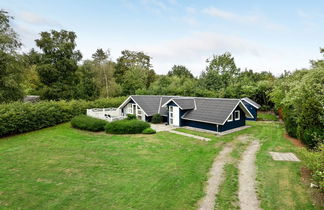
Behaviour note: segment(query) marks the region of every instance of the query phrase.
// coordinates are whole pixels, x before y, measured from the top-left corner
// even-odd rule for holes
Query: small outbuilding
[[[247,117],[246,120],[255,120],[253,121],[257,120],[257,110],[262,106],[260,105],[254,101],[246,97],[241,99],[243,103],[247,108],[253,116],[252,118]]]

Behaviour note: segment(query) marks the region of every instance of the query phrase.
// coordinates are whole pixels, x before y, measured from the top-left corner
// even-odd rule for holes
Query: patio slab
[[[269,153],[272,157],[273,160],[278,161],[291,161],[298,162],[300,161],[296,156],[295,154],[291,153],[274,152],[269,152]]]

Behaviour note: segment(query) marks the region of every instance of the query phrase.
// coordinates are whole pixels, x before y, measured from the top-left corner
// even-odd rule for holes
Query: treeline
[[[34,41],[39,50],[31,49],[28,53],[18,54],[21,45],[18,34],[10,27],[10,17],[5,11],[1,11],[1,52],[1,80],[0,101],[7,102],[21,100],[24,95],[40,95],[42,99],[51,100],[65,100],[78,99],[93,100],[103,97],[109,97],[124,96],[132,94],[155,94],[174,95],[241,98],[246,96],[255,100],[267,109],[273,105],[270,100],[267,93],[271,91],[276,78],[269,72],[256,73],[251,70],[241,71],[236,65],[233,57],[229,52],[221,55],[215,55],[207,60],[206,68],[199,77],[195,77],[184,65],[174,65],[167,75],[156,75],[151,62],[151,57],[142,52],[124,50],[116,61],[112,61],[108,50],[98,49],[92,54],[92,59],[83,61],[81,52],[76,49],[76,36],[74,32],[62,30],[58,31],[41,32],[39,38]]]
[[[214,55],[206,60],[206,67],[197,78],[184,65],[174,65],[166,75],[157,75],[152,65],[150,56],[142,52],[124,50],[116,61],[112,61],[108,50],[98,49],[93,53],[91,59],[83,61],[81,52],[76,49],[76,34],[71,31],[57,31],[41,32],[39,38],[35,40],[38,51],[32,49],[27,53],[19,53],[21,45],[18,34],[13,30],[10,24],[11,17],[6,11],[0,10],[0,103],[20,100],[26,95],[40,95],[41,99],[48,100],[70,100],[75,99],[94,100],[98,98],[125,96],[132,94],[173,95],[236,98],[248,97],[262,105],[262,109],[267,110],[271,109],[282,110],[285,124],[289,135],[300,138],[309,146],[314,147],[323,141],[323,123],[324,115],[323,111],[324,69],[323,60],[313,61],[310,69],[299,70],[292,73],[286,72],[277,78],[269,72],[255,72],[251,70],[242,70],[236,66],[233,56],[229,52],[219,55]]]

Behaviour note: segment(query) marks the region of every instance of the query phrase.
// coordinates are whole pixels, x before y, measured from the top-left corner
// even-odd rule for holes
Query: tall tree
[[[193,76],[191,72],[186,67],[182,65],[174,65],[170,71],[168,72],[168,76],[173,76],[184,77],[193,78]]]
[[[235,60],[234,62],[234,57],[232,57],[231,53],[227,52],[226,53],[219,55],[214,55],[211,59],[207,59],[208,67],[207,65],[206,71],[205,71],[201,74],[201,78],[204,82],[206,86],[207,89],[215,90],[219,90],[221,88],[226,88],[229,84],[233,84],[240,71],[240,69],[236,67]]]
[[[76,72],[78,68],[77,62],[81,60],[82,56],[78,50],[75,50],[76,46],[75,40],[77,36],[74,32],[64,30],[58,31],[53,30],[49,32],[41,32],[41,38],[36,40],[36,45],[41,49],[43,53],[41,54],[40,63],[37,67],[40,79],[44,86],[41,96],[42,98],[55,100],[64,99],[71,99],[76,97],[77,92],[76,88],[77,80]]]
[[[91,61],[85,61],[78,69],[76,73],[77,73],[78,79],[79,79],[77,87],[78,93],[78,98],[89,100],[93,100],[99,97],[99,89],[95,81],[95,72]]]
[[[14,31],[10,25],[10,21],[14,17],[9,16],[7,12],[3,10],[0,10],[0,102],[6,102],[18,100],[23,97],[23,92],[22,88],[20,84],[22,80],[22,72],[23,66],[20,64],[22,63],[21,58],[17,53],[17,50],[21,47],[21,43],[19,40],[18,34]]]
[[[95,53],[92,56],[92,57],[94,60],[95,65],[98,67],[101,73],[98,75],[102,75],[104,79],[105,84],[106,96],[107,98],[109,95],[109,91],[108,76],[107,71],[104,67],[106,66],[107,67],[109,68],[111,63],[107,61],[109,60],[108,59],[110,55],[110,54],[109,50],[105,51],[101,48],[99,49],[97,49]],[[107,65],[104,66],[104,64],[105,64]]]
[[[155,79],[155,73],[150,62],[151,61],[151,57],[141,52],[125,50],[123,51],[122,52],[122,56],[117,59],[117,63],[115,69],[114,75],[116,79],[116,82],[122,85],[122,87],[126,90],[124,90],[123,94],[128,95],[126,94],[131,94],[131,92],[129,92],[129,82],[130,80],[126,77],[131,75],[135,72],[140,70],[144,72],[139,73],[146,78],[142,78],[144,84],[147,89],[150,85]],[[132,71],[131,74],[127,72]]]

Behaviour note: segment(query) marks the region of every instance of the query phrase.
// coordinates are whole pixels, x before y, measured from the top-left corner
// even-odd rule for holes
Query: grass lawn
[[[197,201],[203,196],[203,189],[209,168],[215,156],[222,146],[214,147],[215,141],[205,142],[167,132],[163,132],[153,135],[109,135],[102,133],[91,133],[70,128],[69,123],[12,137],[0,139],[0,209],[60,209],[64,208],[75,209],[195,209]]]
[[[265,121],[278,121],[278,118],[275,114],[271,113],[263,113],[261,112],[257,114],[257,116],[258,120]]]
[[[246,123],[252,127],[238,132],[216,138],[222,140],[230,141],[239,135],[248,134],[260,140],[262,144],[256,158],[257,174],[257,179],[258,183],[257,190],[258,195],[261,201],[261,207],[264,209],[280,209],[284,210],[289,209],[322,209],[323,207],[313,205],[309,188],[303,184],[300,170],[302,166],[302,162],[289,162],[273,161],[268,152],[270,151],[287,152],[294,152],[298,157],[298,149],[290,142],[283,137],[284,131],[283,125],[277,122],[260,122],[250,121]],[[220,190],[217,196],[218,200],[216,204],[219,209],[233,209],[237,208],[238,194],[237,195],[238,185],[237,166],[235,165],[235,159],[236,161],[240,158],[241,152],[240,147],[244,150],[245,145],[236,145],[232,155],[234,162],[229,164],[225,165],[225,182],[220,186]],[[207,137],[209,134],[199,132],[180,128],[179,131]]]
[[[257,155],[258,181],[258,194],[263,209],[314,209],[307,187],[302,184],[300,171],[301,163],[273,161],[267,152],[271,151],[288,151],[297,153],[297,149],[283,137],[284,130],[281,124],[274,122],[248,122],[252,127],[241,131],[220,137],[207,133],[203,133],[179,128],[180,131],[211,138],[210,143],[167,132],[162,132],[152,135],[109,135],[102,133],[91,133],[70,128],[69,123],[25,134],[0,139],[0,209],[92,209],[195,209],[197,202],[203,195],[203,190],[209,169],[215,156],[222,149],[223,143],[231,141],[241,134],[249,134],[261,140],[262,146]],[[226,183],[222,185],[218,197],[222,199],[219,205],[224,209],[232,209],[237,199],[237,167],[235,162],[225,165]],[[234,160],[238,160],[245,145],[237,145],[231,154]]]

